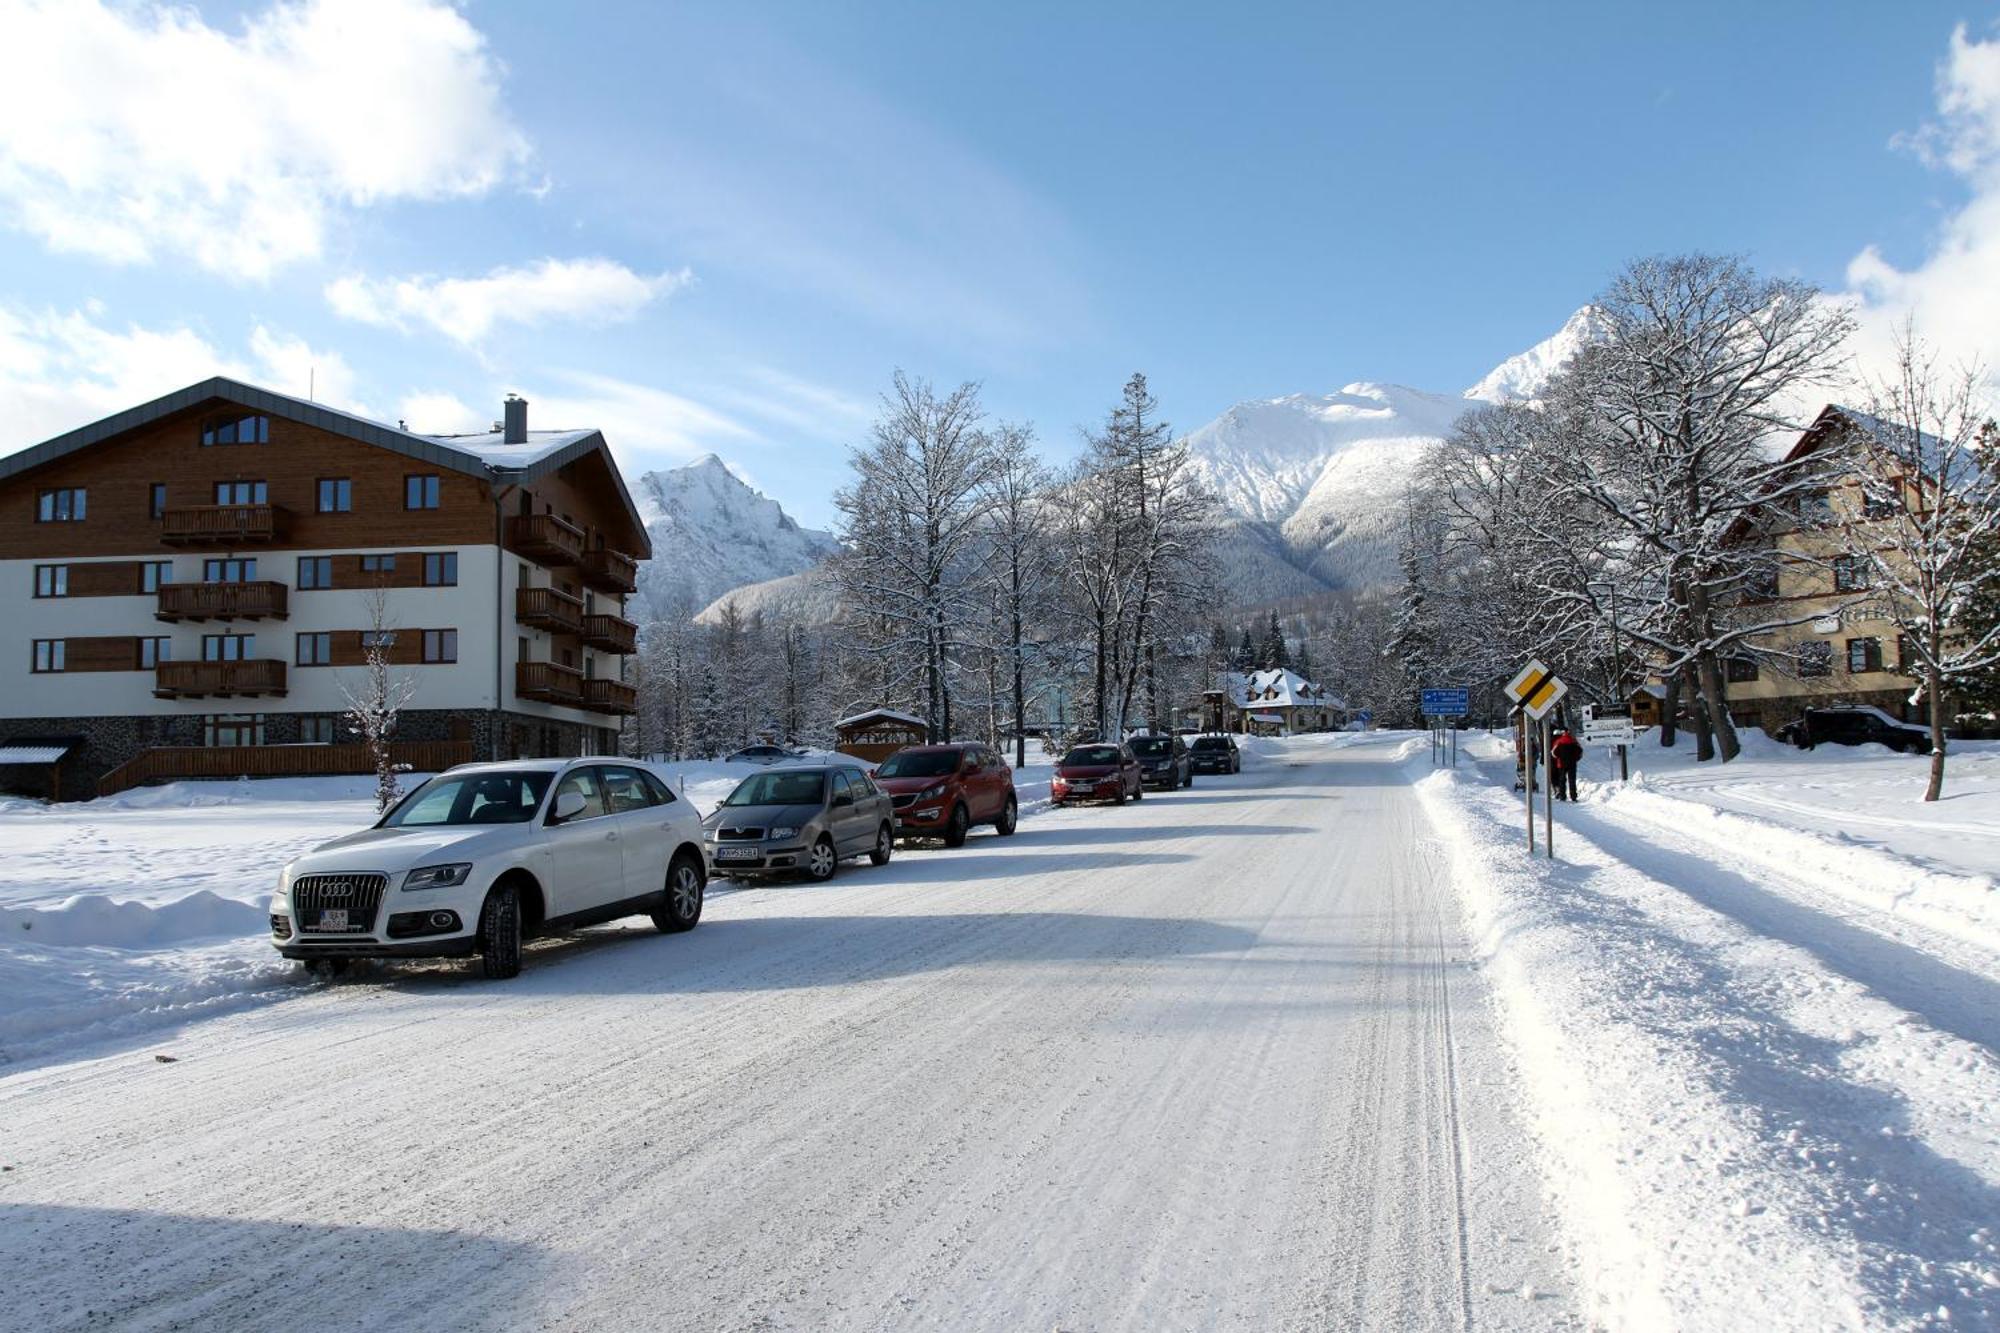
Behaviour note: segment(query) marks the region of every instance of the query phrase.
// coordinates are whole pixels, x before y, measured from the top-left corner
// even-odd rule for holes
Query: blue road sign
[[[1460,717],[1469,714],[1469,688],[1461,687],[1445,688],[1426,688],[1421,691],[1421,711],[1426,717]]]

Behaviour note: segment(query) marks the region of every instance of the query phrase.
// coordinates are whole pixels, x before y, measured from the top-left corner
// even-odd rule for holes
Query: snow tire
[[[1000,836],[1011,836],[1016,830],[1018,822],[1018,805],[1015,796],[1009,794],[1001,815],[994,825],[996,833]]]
[[[490,891],[482,908],[479,925],[479,941],[483,976],[491,980],[511,979],[519,974],[521,968],[522,936],[521,914],[518,890],[513,884],[501,884]]]
[[[651,914],[652,922],[661,933],[680,933],[693,929],[700,919],[705,899],[706,878],[704,868],[699,859],[684,852],[674,857],[669,867],[663,891],[664,899],[662,907]]]
[[[892,828],[886,822],[879,830],[875,847],[869,854],[870,863],[877,867],[887,866],[892,858],[894,846],[894,838]]]
[[[969,815],[963,803],[954,807],[943,836],[944,845],[948,848],[962,848],[966,842],[970,826]]]
[[[806,873],[813,882],[824,882],[833,878],[837,870],[839,858],[836,847],[828,835],[822,834],[808,851],[806,862]]]

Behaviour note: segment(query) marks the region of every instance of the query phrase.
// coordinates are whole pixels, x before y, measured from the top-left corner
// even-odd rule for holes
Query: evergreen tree
[[[1257,657],[1256,649],[1248,625],[1242,628],[1240,640],[1230,663],[1231,669],[1238,673],[1247,673],[1255,668]]]

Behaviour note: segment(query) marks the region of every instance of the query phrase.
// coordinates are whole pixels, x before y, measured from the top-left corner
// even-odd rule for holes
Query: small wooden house
[[[870,765],[878,764],[902,748],[927,743],[928,727],[924,720],[907,713],[885,708],[877,708],[839,721],[835,724],[837,752],[855,757]]]

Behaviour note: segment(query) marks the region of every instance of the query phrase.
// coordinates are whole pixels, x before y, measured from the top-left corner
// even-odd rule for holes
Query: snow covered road
[[[0,1266],[11,1275],[0,1323],[15,1327],[1097,1328],[1557,1327],[1570,1319],[1573,1288],[1476,973],[1470,969],[1439,846],[1388,745],[1296,742],[1245,771],[1123,808],[1051,812],[956,852],[905,852],[886,870],[849,869],[829,887],[778,886],[723,895],[689,937],[615,927],[537,946],[517,983],[483,984],[445,967],[393,970],[188,1027],[169,1041],[0,1079]]]

